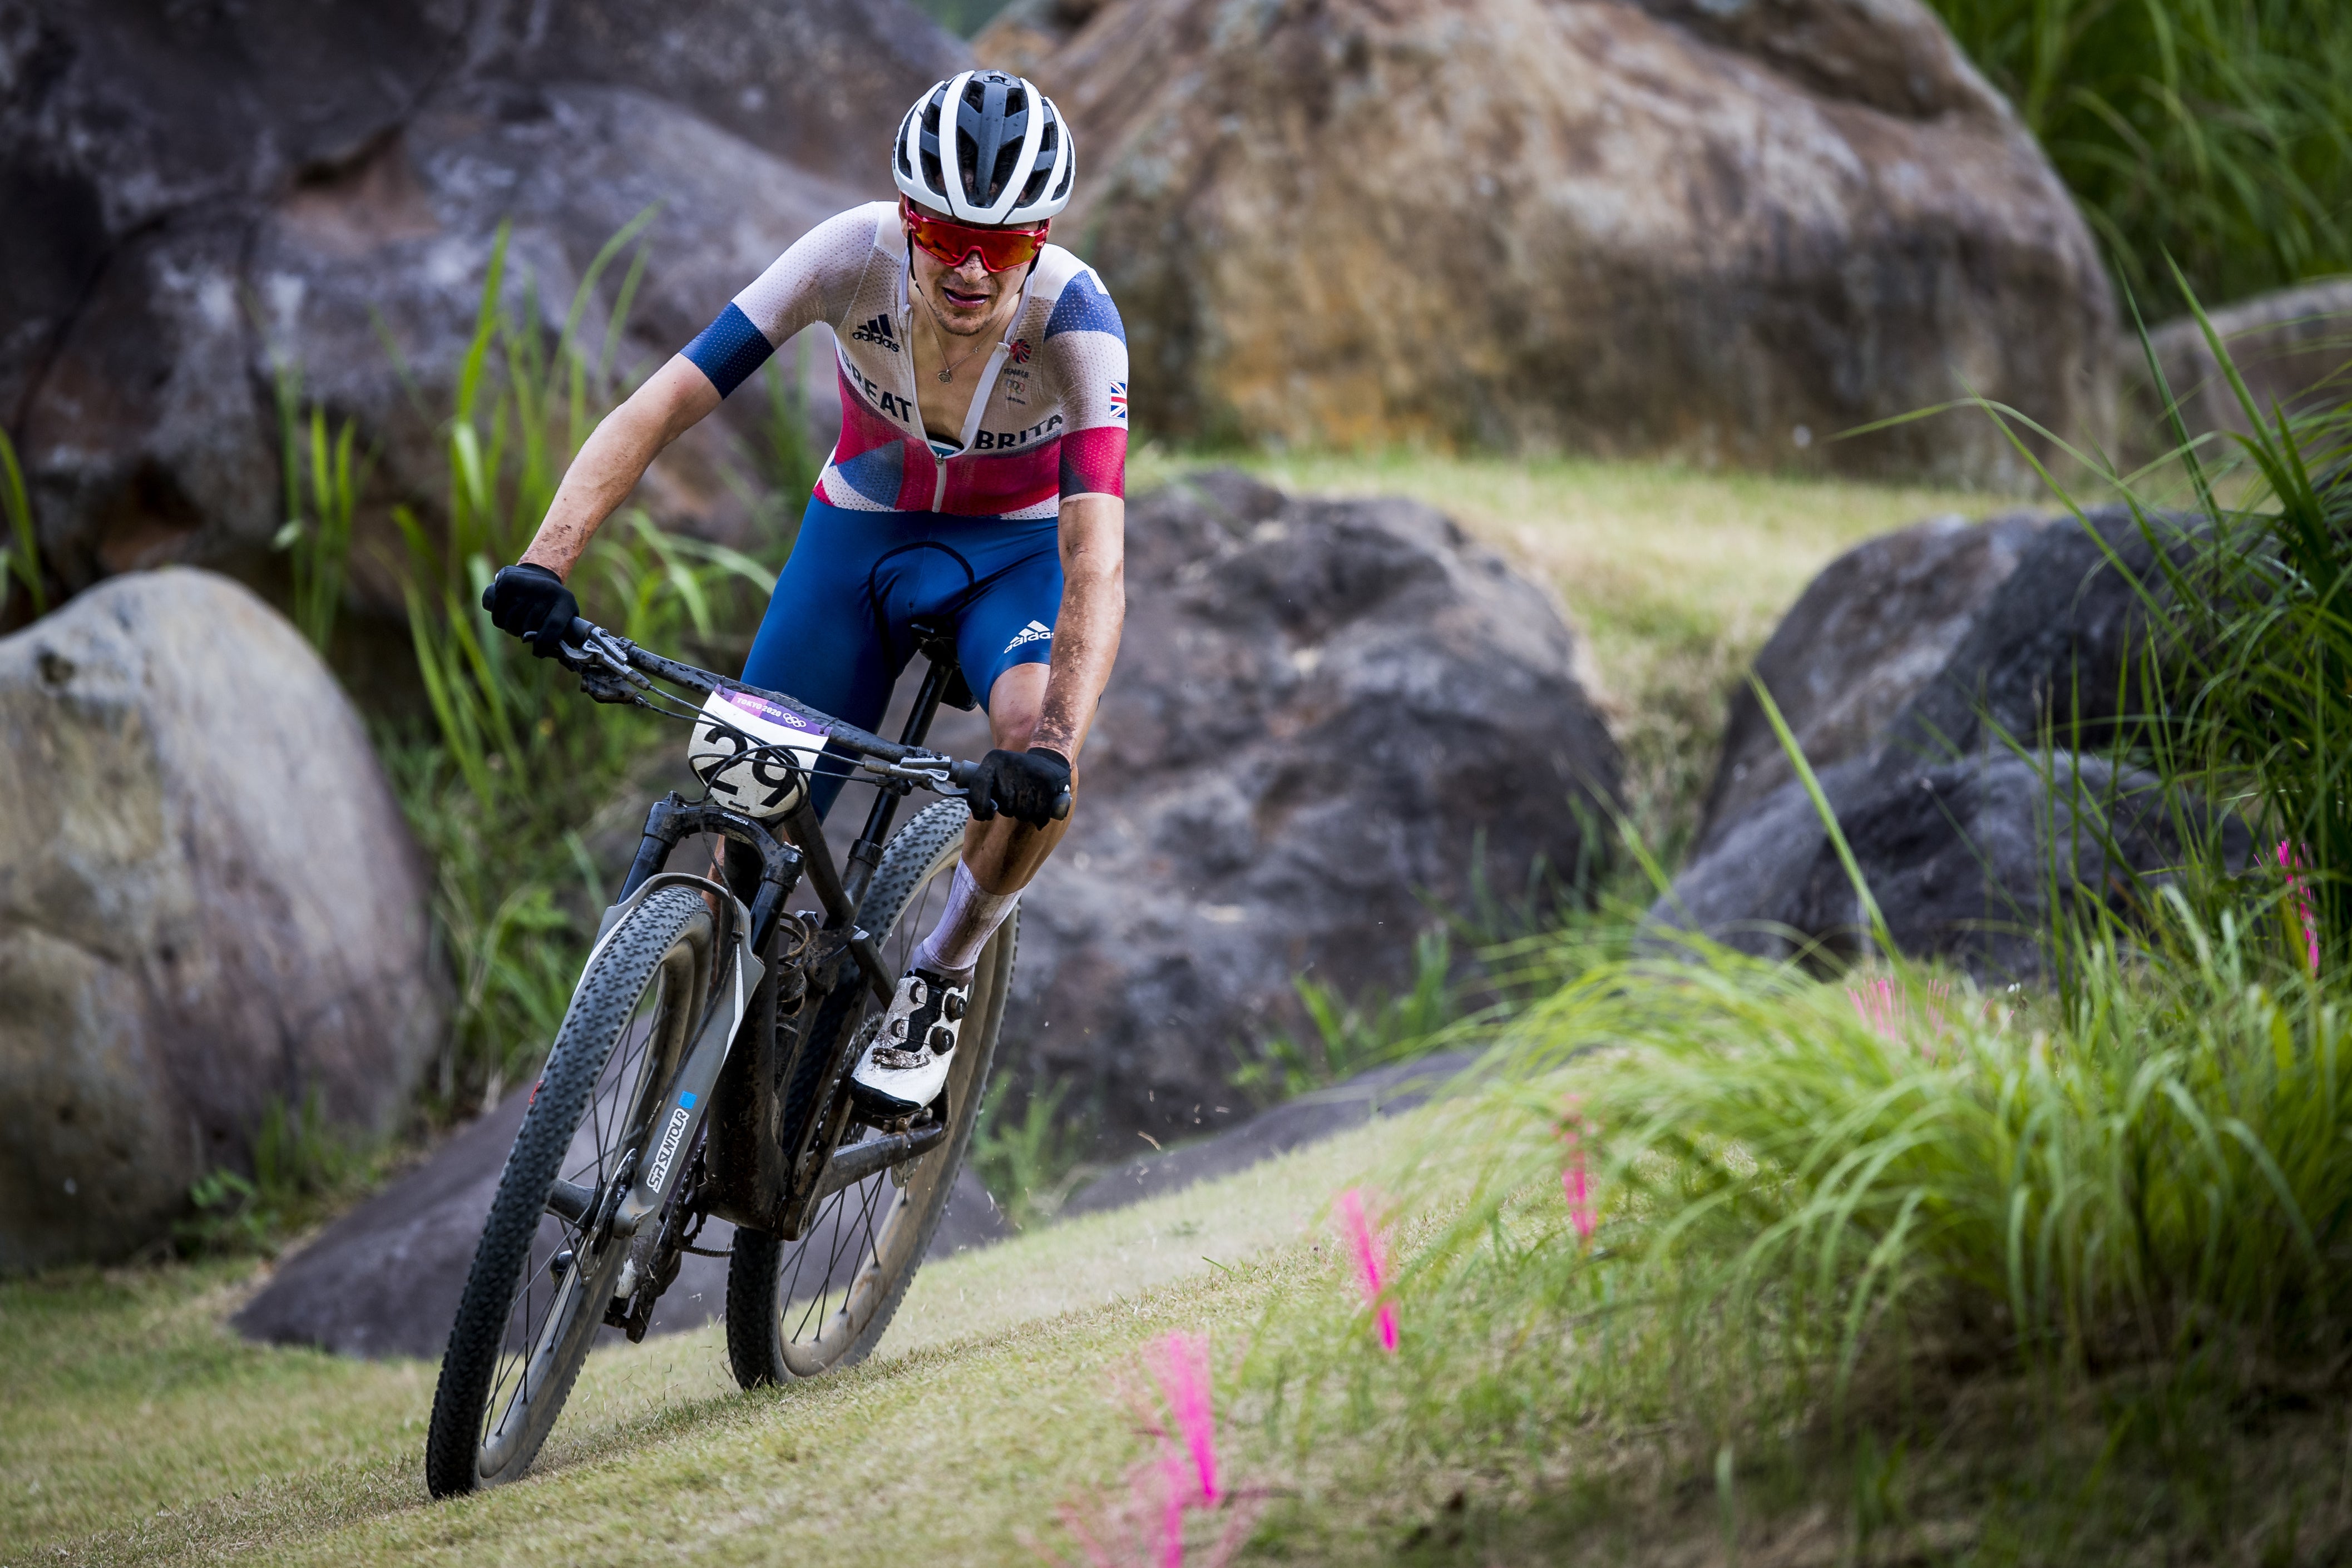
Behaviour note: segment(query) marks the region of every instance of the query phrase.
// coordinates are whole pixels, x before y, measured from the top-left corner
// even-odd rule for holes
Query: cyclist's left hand
[[[1022,754],[996,748],[982,758],[979,776],[968,794],[971,816],[978,821],[991,821],[1000,811],[1034,827],[1044,828],[1055,820],[1055,804],[1070,788],[1072,769],[1068,760],[1051,749],[1033,747]]]
[[[579,611],[576,600],[561,577],[547,568],[532,563],[521,563],[502,568],[485,590],[482,601],[495,626],[524,641],[538,657],[554,657]]]

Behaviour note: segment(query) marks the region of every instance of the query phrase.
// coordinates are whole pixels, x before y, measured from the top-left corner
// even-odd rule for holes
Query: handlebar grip
[[[564,640],[576,645],[585,645],[597,629],[593,624],[583,617],[576,616],[569,622],[565,634]]]
[[[950,763],[947,770],[951,782],[959,788],[969,790],[977,783],[981,770],[981,764],[975,761],[955,760]]]

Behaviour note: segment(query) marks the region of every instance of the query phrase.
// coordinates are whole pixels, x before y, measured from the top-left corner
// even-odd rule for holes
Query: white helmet
[[[993,71],[967,71],[937,84],[919,99],[903,119],[894,144],[893,172],[897,185],[908,197],[967,224],[1026,226],[1052,218],[1067,205],[1075,172],[1074,150],[1066,123],[1053,103],[1024,78]],[[952,131],[942,123],[952,104]]]

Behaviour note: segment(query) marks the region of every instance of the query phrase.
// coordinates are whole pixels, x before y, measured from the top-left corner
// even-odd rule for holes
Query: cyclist
[[[902,118],[890,157],[900,201],[857,206],[803,235],[593,433],[570,467],[528,551],[498,573],[484,599],[496,624],[550,656],[578,609],[564,581],[600,524],[627,497],[652,459],[805,326],[824,320],[835,333],[843,424],[742,671],[746,683],[781,691],[869,730],[881,723],[892,686],[916,650],[909,622],[935,617],[953,623],[960,665],[987,710],[993,742],[971,798],[973,821],[940,917],[912,955],[874,1043],[853,1072],[861,1098],[885,1111],[910,1112],[932,1102],[944,1082],[980,951],[1067,830],[1051,806],[1076,780],[1076,763],[1115,658],[1123,620],[1123,476],[1127,441],[1127,350],[1120,318],[1096,273],[1047,236],[1071,193],[1076,160],[1066,120],[1024,78],[971,71],[935,85]],[[814,781],[817,810],[829,808],[843,780],[837,772]]]

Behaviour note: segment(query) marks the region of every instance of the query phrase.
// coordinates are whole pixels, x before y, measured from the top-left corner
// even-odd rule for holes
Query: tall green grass
[[[2235,803],[2253,826],[2263,865],[2247,869],[2223,864],[2216,846],[2206,845],[2206,883],[2233,894],[2249,875],[2276,889],[2275,921],[2289,964],[2339,973],[2352,952],[2352,401],[2294,413],[2257,404],[2202,309],[2191,305],[2250,427],[2231,441],[2254,484],[2249,502],[2227,506],[2212,460],[2189,434],[2171,399],[2191,389],[2169,389],[2150,355],[2151,378],[2167,399],[2179,462],[2210,524],[2189,551],[2158,552],[2162,577],[2147,584],[2157,634],[2147,651],[2154,761],[2177,786]],[[2167,527],[2135,500],[2133,507],[2152,540],[2166,542]]]
[[[2302,0],[1929,0],[1969,55],[2008,95],[2081,204],[2119,277],[2142,298],[2182,306],[2158,257],[2177,258],[2197,297],[2223,301],[2317,276],[2352,270],[2352,7]]]
[[[1994,992],[1896,956],[1832,979],[1694,943],[1674,958],[1633,954],[1590,928],[1553,939],[1554,988],[1496,1033],[1482,1079],[1390,1173],[1403,1345],[1392,1364],[1367,1347],[1362,1312],[1336,1287],[1320,1307],[1270,1319],[1246,1375],[1271,1448],[1306,1491],[1345,1492],[1377,1513],[1433,1474],[1590,1543],[1644,1486],[1717,1489],[1731,1554],[1747,1509],[1839,1509],[1835,1556],[1939,1560],[1913,1528],[1939,1509],[1993,1561],[2337,1561],[2352,1542],[2341,1465],[2311,1463],[2352,1417],[2352,1039],[2344,853],[2352,641],[2341,604],[2352,562],[2352,510],[2343,488],[2352,407],[2285,417],[2249,405],[2242,472],[2231,485],[2183,438],[2201,523],[2137,507],[2158,564],[2143,574],[2147,630],[2134,691],[2146,699],[2111,738],[2120,758],[2233,813],[2242,831],[2184,832],[2186,861],[2051,927],[2055,985]],[[1570,1205],[1578,1163],[1598,1210],[1587,1239]],[[1762,1474],[1779,1489],[1737,1503],[1737,1476]]]
[[[559,1024],[605,890],[578,829],[619,789],[646,749],[676,741],[668,730],[630,711],[594,706],[578,695],[575,678],[494,629],[479,600],[496,569],[520,557],[544,515],[573,453],[625,391],[614,361],[646,254],[639,238],[650,212],[616,233],[583,273],[559,329],[543,327],[533,284],[508,279],[505,231],[493,246],[445,434],[449,488],[440,517],[394,508],[406,549],[408,622],[432,721],[429,733],[394,737],[384,750],[398,791],[436,870],[435,913],[457,982],[451,1026],[432,1089],[445,1111],[490,1103],[538,1058]],[[739,654],[790,539],[761,549],[764,559],[664,531],[642,508],[629,507],[604,528],[572,579],[586,614],[639,642],[714,660]],[[630,255],[599,338],[584,328],[604,278],[625,252]],[[804,461],[805,438],[793,426],[772,465]],[[762,512],[772,522],[785,515],[781,502]]]
[[[289,556],[289,616],[320,655],[327,654],[346,589],[352,528],[359,498],[366,481],[364,465],[355,462],[356,423],[347,418],[330,437],[326,411],[320,406],[302,407],[300,369],[290,364],[278,367],[275,377],[285,518],[273,538],[273,548]]]
[[[14,605],[21,601],[23,619],[31,620],[46,613],[48,605],[36,524],[15,446],[5,431],[0,429],[0,513],[7,526],[5,541],[0,541],[0,627],[10,625]]]

